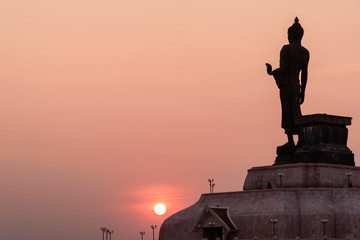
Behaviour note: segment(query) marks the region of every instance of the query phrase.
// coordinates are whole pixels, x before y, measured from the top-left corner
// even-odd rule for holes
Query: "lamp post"
[[[284,174],[280,172],[278,174],[280,181],[280,188],[282,188],[282,179],[284,176]]]
[[[210,187],[210,193],[213,193],[213,187],[215,186],[214,179],[208,179]]]
[[[107,233],[109,234],[109,240],[111,240],[111,235],[115,232],[113,231],[109,231],[111,230],[107,229]]]
[[[346,172],[345,174],[347,177],[348,188],[352,187],[350,183],[350,179],[352,174],[351,172]]]
[[[275,238],[276,234],[276,225],[278,221],[278,219],[270,219],[270,221],[273,225],[273,235]]]
[[[103,234],[102,235],[102,239],[104,240],[105,234],[105,233],[107,230],[107,228],[105,227],[101,227],[100,230],[101,230]]]
[[[151,227],[153,231],[153,240],[155,240],[154,236],[154,232],[157,226],[158,225],[151,225]]]
[[[214,181],[214,179],[208,179],[210,187],[210,193],[212,193],[212,184]]]
[[[328,221],[328,219],[322,219],[320,220],[323,225],[323,234],[325,238],[326,235],[326,225]]]
[[[143,235],[145,235],[145,231],[141,231],[140,233],[141,237],[141,240],[143,240]]]

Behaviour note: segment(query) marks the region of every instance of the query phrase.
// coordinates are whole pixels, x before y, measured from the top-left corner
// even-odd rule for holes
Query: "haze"
[[[324,113],[354,117],[347,143],[357,157],[360,152],[360,103],[359,99],[360,59],[360,1],[305,1],[173,0],[116,0],[8,1],[0,1],[0,77],[1,81],[0,160],[0,238],[17,240],[30,239],[63,239],[94,240],[101,239],[100,227],[107,227],[115,231],[112,239],[140,239],[139,231],[146,231],[145,239],[151,239],[151,224],[160,226],[165,218],[197,201],[201,194],[209,191],[208,178],[215,178],[215,191],[240,191],[248,168],[274,164],[276,146],[284,143],[286,138],[280,126],[280,103],[277,88],[273,79],[266,75],[265,62],[277,67],[281,47],[287,43],[287,30],[297,15],[305,31],[302,43],[310,52],[309,76],[305,101],[302,107],[303,114]],[[166,215],[156,216],[152,208],[159,201],[167,206]]]

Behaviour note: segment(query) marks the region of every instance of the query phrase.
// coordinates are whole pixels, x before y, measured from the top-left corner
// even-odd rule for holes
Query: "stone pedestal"
[[[164,221],[160,230],[159,240],[199,240],[203,239],[214,240],[218,237],[222,240],[234,240],[239,239],[246,240],[255,239],[268,240],[273,238],[274,232],[278,239],[287,240],[299,238],[313,240],[323,239],[324,233],[322,220],[326,218],[327,222],[325,234],[330,239],[360,239],[360,168],[356,167],[331,164],[299,163],[260,167],[255,167],[249,170],[244,185],[244,191],[207,194],[202,194],[200,199],[193,205],[173,215]],[[276,227],[274,231],[273,223],[276,219]],[[219,235],[211,237],[211,233]]]
[[[297,163],[295,164],[287,164],[271,166],[254,167],[248,170],[248,173],[243,186],[244,191],[265,189],[286,188],[360,188],[360,167],[329,164],[317,163]]]
[[[351,124],[351,118],[321,114],[301,116],[294,121],[300,127],[299,141],[296,147],[278,147],[277,156],[274,166],[255,167],[249,170],[243,187],[244,191],[209,194],[202,194],[200,199],[193,205],[173,215],[165,220],[160,229],[159,240],[199,240],[203,239],[212,240],[218,239],[225,240],[245,240],[256,239],[267,240],[277,238],[284,240],[297,239],[309,239],[313,240],[324,239],[325,234],[330,239],[360,239],[360,168],[354,166],[354,155],[347,146],[348,131],[346,126]],[[323,227],[326,221],[326,229]]]
[[[279,151],[279,147],[277,153],[278,155],[275,161],[275,164],[299,163],[301,162],[308,163],[325,163],[345,165],[354,166],[354,156],[350,149],[347,146],[348,130],[346,126],[351,124],[351,117],[346,117],[323,114],[315,114],[311,115],[305,115],[295,119],[295,124],[299,126],[300,131],[299,136],[299,141],[296,148]]]

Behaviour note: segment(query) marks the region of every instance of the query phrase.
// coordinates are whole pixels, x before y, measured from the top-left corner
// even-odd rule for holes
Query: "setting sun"
[[[166,211],[166,206],[164,204],[160,203],[156,204],[154,208],[154,212],[158,215],[163,215]]]

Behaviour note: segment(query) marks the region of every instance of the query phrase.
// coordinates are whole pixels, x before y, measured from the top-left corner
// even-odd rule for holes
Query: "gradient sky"
[[[274,162],[276,146],[284,143],[286,138],[280,126],[280,105],[278,91],[273,79],[266,75],[265,62],[278,66],[280,48],[287,43],[287,30],[297,15],[305,31],[303,44],[310,52],[309,79],[304,103],[302,107],[303,114],[324,113],[354,117],[348,144],[354,153],[357,166],[360,152],[360,96],[360,1],[322,1],[304,0],[300,1],[182,0],[2,0],[0,4],[0,115],[0,239],[101,240],[100,227],[107,227],[115,231],[112,239],[140,239],[139,231],[146,231],[145,240],[152,239],[151,224],[160,225],[165,218],[197,201],[201,194],[208,192],[208,178],[215,178],[215,192],[241,190],[248,169],[254,166],[270,165]],[[156,216],[151,209],[158,202],[165,203],[169,210],[163,217]]]

